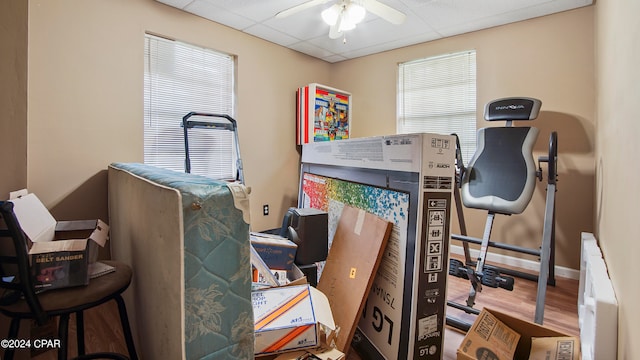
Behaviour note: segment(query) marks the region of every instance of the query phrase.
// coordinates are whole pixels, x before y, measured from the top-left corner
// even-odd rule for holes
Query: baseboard
[[[540,267],[539,262],[496,253],[487,253],[487,261],[502,265],[519,267],[519,268],[538,272]],[[579,280],[580,276],[580,271],[578,270],[559,266],[555,266],[555,272],[556,276],[570,279]],[[463,247],[459,245],[450,245],[450,254],[464,255]],[[479,250],[471,249],[470,250],[473,259],[479,255]]]

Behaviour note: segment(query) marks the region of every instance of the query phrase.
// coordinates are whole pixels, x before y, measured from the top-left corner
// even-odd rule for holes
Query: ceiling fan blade
[[[339,38],[342,34],[340,30],[340,29],[343,19],[344,14],[341,12],[338,17],[337,21],[334,25],[330,26],[329,36],[331,39],[335,39]]]
[[[337,24],[330,27],[329,36],[330,39],[335,39],[339,38],[342,34],[341,33],[338,29],[338,25]]]
[[[282,11],[278,12],[275,16],[277,18],[284,18],[299,12],[318,5],[326,3],[329,0],[311,0],[292,7]]]
[[[403,23],[406,17],[405,14],[391,7],[376,0],[362,0],[363,5],[366,9],[368,11],[393,24],[399,25]]]

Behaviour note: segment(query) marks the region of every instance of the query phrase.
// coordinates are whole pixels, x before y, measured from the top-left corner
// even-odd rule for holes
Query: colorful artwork
[[[371,327],[371,314],[376,311],[385,316],[390,325],[383,331],[377,331],[373,336],[380,338],[374,339],[392,349],[397,349],[399,345],[399,336],[392,336],[393,322],[402,318],[402,306],[404,294],[404,286],[408,224],[409,194],[392,190],[321,176],[305,173],[303,177],[303,207],[310,207],[326,211],[329,217],[329,242],[330,246],[344,205],[349,205],[369,212],[394,223],[392,234],[389,240],[372,286],[363,315],[359,323],[359,327],[364,328]],[[324,264],[318,264],[320,278]]]
[[[315,92],[314,115],[314,141],[327,141],[349,139],[349,96],[344,94],[318,87]]]
[[[305,173],[303,177],[304,207],[310,207],[329,212],[329,205],[330,201],[337,201],[369,212],[393,222],[394,224],[398,224],[407,220],[407,209],[409,198],[408,194],[400,192],[367,185],[336,179]]]
[[[296,140],[298,145],[308,144],[307,143],[349,139],[351,118],[351,94],[341,90],[331,88],[320,84],[313,83],[297,89],[296,112]]]

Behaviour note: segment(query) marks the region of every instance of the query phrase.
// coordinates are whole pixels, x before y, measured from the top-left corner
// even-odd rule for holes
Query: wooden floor
[[[569,279],[556,277],[556,286],[547,286],[546,303],[544,311],[544,325],[569,335],[579,336],[577,308],[578,280]],[[477,294],[475,308],[480,309],[486,306],[525,320],[534,322],[535,306],[537,291],[537,282],[516,278],[513,291],[484,287],[481,293]],[[448,300],[464,304],[469,294],[470,281],[449,276],[447,285]],[[457,329],[447,326],[445,333],[445,351],[443,359],[448,360],[456,359],[456,351],[463,339],[465,334]],[[446,315],[455,317],[469,323],[473,322],[475,315],[470,315],[448,306]],[[347,354],[346,360],[364,360],[354,350],[350,350]]]
[[[545,310],[544,325],[570,335],[579,335],[577,308],[578,280],[556,278],[556,286],[548,286]],[[501,289],[485,288],[476,298],[476,308],[481,309],[485,306],[491,307],[513,316],[532,321],[534,317],[537,286],[535,282],[522,279],[516,279],[513,292]],[[117,314],[117,308],[114,303],[104,305],[89,311],[85,314],[87,351],[107,351],[126,352]],[[449,276],[448,289],[448,299],[460,303],[465,303],[470,285],[469,281]],[[444,360],[456,359],[456,351],[465,334],[448,326],[445,332],[445,351]],[[448,306],[447,314],[461,319],[471,323],[476,318]],[[39,360],[56,359],[56,351],[49,351],[32,358]],[[70,356],[74,354],[75,340],[75,325],[72,317],[70,337],[72,343]],[[355,351],[350,350],[347,355],[347,360],[362,360]]]

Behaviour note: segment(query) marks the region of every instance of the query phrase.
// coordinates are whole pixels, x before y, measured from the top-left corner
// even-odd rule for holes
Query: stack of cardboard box
[[[392,223],[355,207],[345,206],[342,211],[317,288],[301,283],[301,279],[291,276],[296,265],[288,260],[296,258],[294,244],[278,237],[252,236],[253,258],[252,262],[257,271],[268,274],[263,277],[271,285],[252,291],[255,332],[255,356],[261,356],[278,354],[277,359],[284,360],[306,358],[339,360],[344,358],[344,354],[349,347],[375,274],[382,258],[383,251],[391,233]],[[285,269],[274,271],[288,271],[288,285],[282,285],[278,279],[269,278],[274,274],[273,267]],[[335,322],[333,314],[337,315]]]
[[[337,331],[327,297],[321,292],[307,283],[306,278],[293,261],[297,248],[296,244],[283,237],[274,235],[251,233],[252,254],[252,262],[254,273],[254,289],[251,294],[254,312],[254,326],[255,334],[254,351],[256,356],[274,356],[281,353],[279,359],[296,359],[310,351],[320,354],[324,352],[331,353],[331,359],[338,360],[345,356],[331,347]]]

